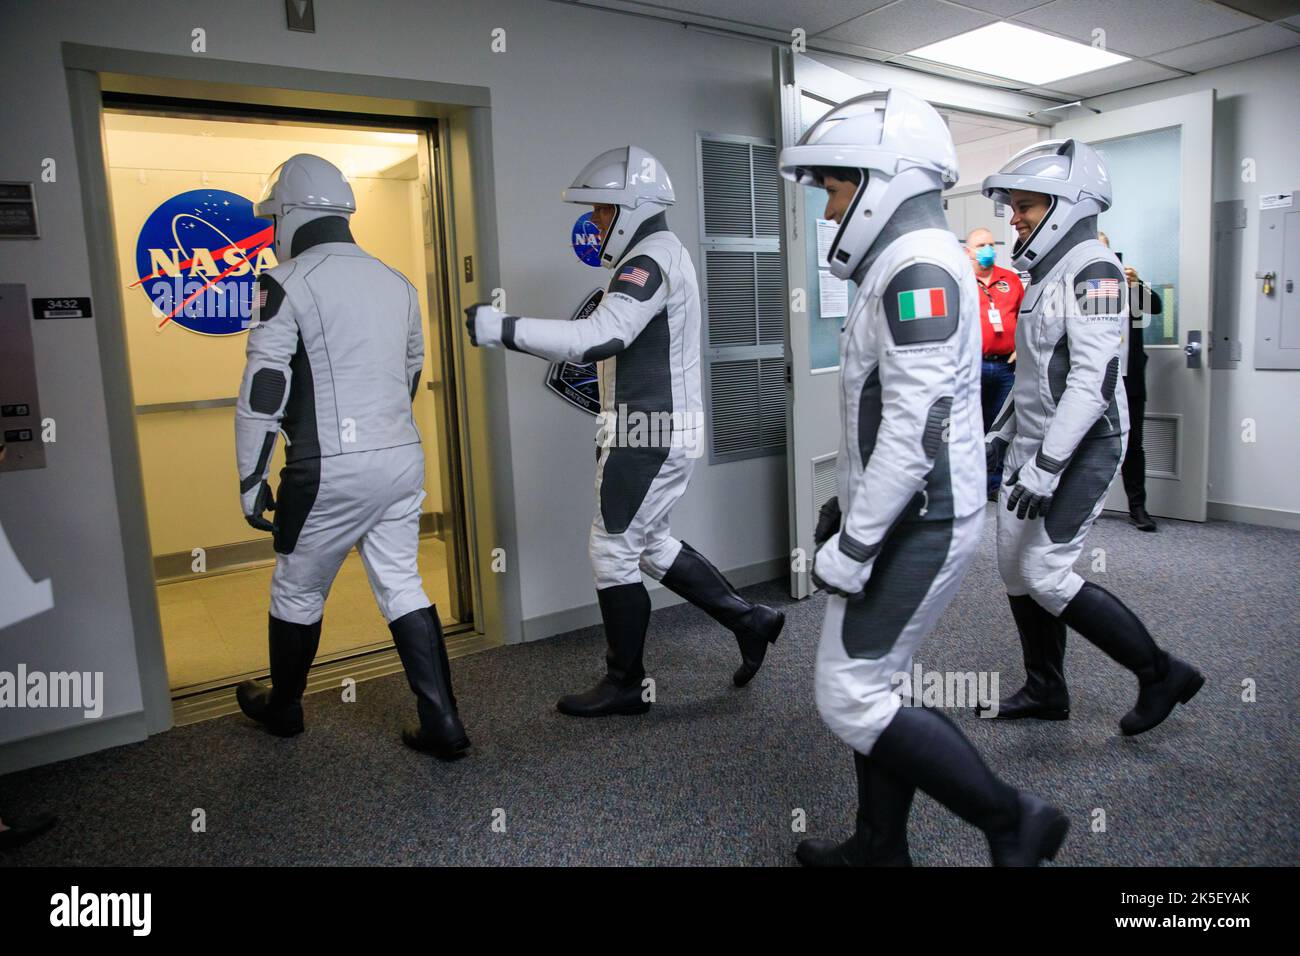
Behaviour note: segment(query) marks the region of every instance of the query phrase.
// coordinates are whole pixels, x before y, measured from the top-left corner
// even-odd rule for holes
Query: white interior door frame
[[[1154,514],[1198,522],[1206,519],[1210,417],[1211,373],[1208,349],[1211,343],[1213,212],[1213,116],[1215,91],[1210,89],[1058,122],[1053,128],[1053,138],[1075,137],[1093,143],[1177,127],[1180,131],[1178,328],[1181,341],[1168,345],[1148,345],[1147,385],[1149,417],[1181,416],[1177,432],[1177,479],[1151,475],[1156,481],[1148,481],[1149,510]],[[1184,348],[1191,332],[1199,332],[1202,348],[1200,369],[1188,369]],[[1107,507],[1127,509],[1117,480]]]

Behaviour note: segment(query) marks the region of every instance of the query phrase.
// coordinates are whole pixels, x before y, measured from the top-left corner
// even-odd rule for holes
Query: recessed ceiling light
[[[1005,22],[996,22],[969,32],[912,50],[906,55],[917,58],[1033,85],[1045,85],[1057,80],[1127,62],[1130,58],[1106,50]]]

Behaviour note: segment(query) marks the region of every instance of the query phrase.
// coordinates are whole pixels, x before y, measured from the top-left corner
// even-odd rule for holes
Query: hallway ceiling
[[[809,52],[825,52],[890,64],[1055,99],[1070,100],[1096,96],[1211,69],[1300,45],[1300,0],[967,0],[553,0],[706,27],[767,40],[788,41],[791,29],[805,29]],[[1095,30],[1104,30],[1105,48],[1132,58],[1127,62],[1063,79],[1039,88],[908,57],[910,51],[1001,20],[1091,45]]]

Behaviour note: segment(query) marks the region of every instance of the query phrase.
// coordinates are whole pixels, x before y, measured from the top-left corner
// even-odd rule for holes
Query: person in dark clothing
[[[1121,470],[1123,483],[1129,504],[1130,520],[1140,531],[1155,532],[1158,527],[1146,509],[1145,469],[1146,465],[1143,437],[1143,427],[1146,401],[1144,331],[1148,322],[1141,317],[1162,315],[1163,307],[1159,295],[1148,285],[1142,281],[1133,267],[1125,264],[1124,273],[1130,288],[1130,314],[1132,321],[1127,342],[1127,362],[1123,381],[1128,398],[1128,413],[1130,422],[1129,441]],[[1099,232],[1099,239],[1109,247],[1108,238],[1104,232]]]

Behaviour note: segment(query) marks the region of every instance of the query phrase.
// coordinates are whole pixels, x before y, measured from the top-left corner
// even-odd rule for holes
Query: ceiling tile
[[[1202,42],[1158,55],[1155,59],[1160,63],[1192,72],[1196,72],[1272,53],[1300,44],[1300,32],[1272,25],[1261,26],[1220,38]]]
[[[1086,97],[1099,95],[1163,80],[1171,79],[1184,75],[1177,71],[1143,61],[1131,61],[1095,71],[1054,81],[1053,88],[1074,97]]]
[[[662,10],[664,14],[687,13],[784,31],[802,27],[810,36],[852,19],[868,11],[884,6],[893,0],[650,0],[643,5]]]
[[[994,21],[995,17],[935,0],[903,0],[892,5],[858,17],[823,34],[824,37],[900,54],[934,42],[972,30]]]
[[[1165,0],[1141,4],[1129,2],[1117,3],[1112,0],[1055,0],[1018,16],[1015,21],[1042,28],[1085,43],[1093,43],[1093,30],[1105,30],[1105,44],[1108,49],[1138,56],[1150,55],[1259,25],[1258,19],[1216,5],[1195,0]]]
[[[1300,0],[1214,0],[1216,2],[1267,21],[1274,21],[1283,19],[1300,13]]]
[[[849,43],[837,40],[827,34],[823,34],[815,37],[815,50],[820,51],[826,51],[854,58],[881,61],[888,60],[895,55],[890,51],[882,50],[853,43]]]
[[[1042,5],[1045,0],[955,0],[961,5],[1001,17],[1008,17],[1020,13],[1033,7]]]

